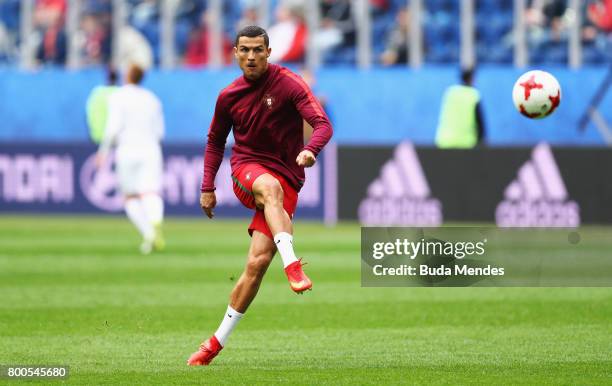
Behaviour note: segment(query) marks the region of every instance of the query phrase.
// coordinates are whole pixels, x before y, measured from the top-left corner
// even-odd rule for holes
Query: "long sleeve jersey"
[[[113,144],[117,145],[117,150],[127,153],[138,153],[158,148],[164,135],[164,119],[161,102],[151,91],[136,85],[128,84],[121,87],[111,95],[109,99],[108,116],[104,136],[99,148],[106,153]]]
[[[214,180],[223,158],[224,148],[228,134],[232,128],[235,141],[232,151],[231,162],[232,170],[246,163],[257,163],[284,177],[298,192],[305,181],[304,168],[297,165],[296,157],[303,149],[310,150],[316,157],[332,136],[332,128],[329,120],[320,104],[302,78],[282,66],[269,64],[266,72],[257,81],[251,81],[242,76],[238,78],[220,93],[216,104],[214,116],[209,131],[204,160],[204,173],[201,191],[214,191]],[[303,119],[313,127],[313,134],[308,144],[304,147],[303,136]]]

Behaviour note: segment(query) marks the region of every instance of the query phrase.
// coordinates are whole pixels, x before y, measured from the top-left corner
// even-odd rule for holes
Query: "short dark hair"
[[[118,74],[115,68],[111,66],[110,65],[107,69],[107,82],[109,85],[113,85],[117,83]]]
[[[269,47],[269,38],[267,32],[262,28],[258,26],[246,26],[239,31],[236,36],[235,43],[235,47],[238,47],[239,38],[243,36],[251,38],[261,36],[263,36],[266,48]]]
[[[140,84],[142,80],[144,77],[144,69],[138,65],[134,64],[131,64],[128,70],[127,77],[128,81],[131,83],[136,84]]]
[[[473,80],[475,69],[471,67],[472,68],[463,68],[461,71],[461,79],[464,84],[470,84],[474,81]]]

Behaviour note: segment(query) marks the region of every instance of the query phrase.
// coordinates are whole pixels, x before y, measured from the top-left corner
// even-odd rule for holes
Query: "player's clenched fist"
[[[298,155],[296,159],[297,164],[300,166],[306,167],[310,167],[315,164],[316,160],[316,158],[312,152],[308,150],[302,150]]]
[[[216,196],[214,191],[210,191],[212,192],[202,192],[200,198],[200,203],[201,207],[206,214],[209,218],[213,218],[214,216],[213,208],[216,206]]]

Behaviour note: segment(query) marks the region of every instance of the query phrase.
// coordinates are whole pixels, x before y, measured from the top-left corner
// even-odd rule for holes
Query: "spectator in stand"
[[[612,32],[612,0],[602,0],[595,3],[590,4],[588,8],[588,14],[591,21],[600,29],[605,32]]]
[[[194,0],[180,0],[176,6],[174,31],[175,35],[174,40],[176,54],[182,57],[184,57],[186,53],[188,44],[193,31],[200,25],[202,14],[206,9],[206,1]]]
[[[407,63],[408,59],[408,38],[410,17],[408,8],[401,8],[396,15],[396,24],[392,30],[388,33],[385,49],[380,58],[381,63],[386,66],[394,65],[400,63]]]
[[[557,43],[567,39],[566,29],[563,20],[563,16],[567,8],[567,0],[532,0],[527,8],[525,12],[525,19],[527,24],[528,38],[530,43],[536,47],[549,42]]]
[[[283,1],[278,4],[276,11],[276,23],[268,29],[268,33],[270,41],[270,46],[274,47],[269,58],[269,62],[302,62],[304,58],[307,34],[307,29],[303,15],[304,9],[301,1]]]
[[[315,43],[320,50],[324,52],[337,47],[344,46],[353,46],[355,43],[355,24],[353,18],[351,4],[351,0],[321,0],[320,5],[322,18],[320,28],[317,32],[315,38]]]
[[[142,33],[133,27],[127,25],[122,27],[119,35],[117,59],[118,59],[118,68],[123,74],[132,65],[137,65],[144,70],[151,68],[153,64],[153,51],[149,42]]]
[[[370,8],[373,16],[376,17],[384,14],[389,11],[390,7],[389,0],[370,0]]]
[[[200,67],[208,64],[210,60],[211,34],[208,29],[209,22],[211,16],[209,12],[205,11],[201,13],[200,24],[192,31],[191,31],[184,60],[184,64],[189,67]],[[233,55],[233,44],[224,34],[222,46],[223,54],[223,62],[226,64],[231,64]]]
[[[176,14],[177,18],[188,20],[193,25],[198,24],[200,20],[201,15],[206,9],[206,1],[196,0],[173,0],[177,2],[176,7]]]
[[[565,32],[567,29],[563,17],[567,9],[567,0],[550,0],[546,2],[543,10],[545,18],[547,21],[547,27],[549,28],[550,38],[553,42],[558,42],[567,38]]]
[[[153,56],[153,62],[158,63],[160,58],[161,50],[160,51],[161,43],[160,16],[161,16],[161,1],[155,0],[140,0],[136,1],[132,1],[133,6],[129,12],[129,24],[133,27],[147,40]]]
[[[13,40],[8,30],[2,22],[0,22],[0,63],[3,62],[8,61],[12,58],[16,56],[16,48]]]
[[[64,64],[66,57],[67,45],[67,41],[64,29],[67,5],[65,0],[37,0],[35,6],[33,18],[35,28],[39,31],[42,36],[41,42],[37,50],[37,59],[41,62],[55,64]]]
[[[241,0],[240,5],[242,10],[240,18],[236,24],[236,30],[239,31],[248,26],[253,25],[259,25],[258,14],[259,0]]]
[[[18,53],[17,40],[19,33],[19,22],[20,4],[19,0],[5,0],[0,2],[0,62],[10,62],[18,58]]]
[[[83,16],[81,20],[81,29],[84,35],[83,48],[83,53],[84,63],[91,65],[108,63],[111,55],[111,15],[108,13],[100,13],[88,10]]]
[[[145,0],[139,1],[134,6],[131,11],[131,19],[132,23],[137,29],[142,30],[147,29],[150,25],[158,23],[160,11],[158,1],[154,0]]]
[[[597,42],[603,52],[606,53],[608,58],[612,61],[612,0],[602,0],[592,4],[588,8],[588,16],[595,26],[599,28],[603,33],[598,36],[598,40]]]

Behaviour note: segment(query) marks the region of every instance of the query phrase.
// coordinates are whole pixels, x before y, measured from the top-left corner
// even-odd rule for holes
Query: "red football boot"
[[[312,288],[312,283],[310,279],[306,276],[302,269],[301,259],[292,263],[285,268],[285,272],[287,276],[290,286],[293,291],[297,293],[301,293]]]
[[[199,350],[191,355],[187,362],[188,365],[192,366],[209,365],[211,361],[215,358],[222,349],[223,348],[215,336],[214,335],[209,339],[202,343]]]

